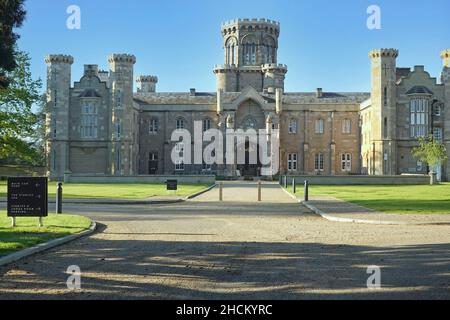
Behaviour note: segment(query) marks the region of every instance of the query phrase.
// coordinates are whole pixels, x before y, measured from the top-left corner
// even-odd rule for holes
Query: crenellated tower
[[[156,85],[158,82],[158,78],[155,76],[149,76],[151,75],[145,76],[143,75],[138,77],[136,81],[138,85],[138,93],[155,93],[156,91]]]
[[[132,175],[136,174],[137,164],[138,144],[136,140],[133,128],[137,126],[137,112],[133,105],[133,88],[134,78],[133,73],[136,60],[135,55],[121,54],[113,54],[109,56],[111,87],[112,105],[111,128],[112,145],[111,148],[111,166],[112,174],[117,175]]]
[[[58,55],[49,55],[44,58],[47,65],[47,85],[46,100],[47,104],[46,125],[46,150],[48,175],[53,179],[62,179],[64,175],[69,169],[69,143],[70,137],[69,133],[70,101],[71,75],[71,66],[74,61],[73,56],[57,54]]]
[[[236,19],[222,24],[221,33],[222,31],[224,54],[224,64],[215,66],[214,72],[217,78],[217,89],[226,92],[239,92],[246,87],[250,85],[260,92],[264,91],[274,93],[277,88],[284,89],[284,81],[287,70],[286,66],[277,64],[278,52],[278,40],[280,32],[280,24],[274,21],[263,19]]]
[[[369,55],[372,62],[371,71],[371,100],[373,112],[371,119],[372,151],[373,158],[371,172],[376,175],[395,175],[397,171],[396,138],[396,119],[397,115],[396,108],[396,97],[397,93],[396,82],[396,60],[399,54],[398,50],[394,49],[378,49],[370,51]]]

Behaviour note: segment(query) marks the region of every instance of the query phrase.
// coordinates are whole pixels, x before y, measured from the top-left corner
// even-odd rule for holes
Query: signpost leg
[[[223,182],[220,182],[219,187],[219,201],[223,201]]]
[[[62,214],[62,200],[63,194],[62,183],[58,183],[57,188],[56,205],[56,213],[58,214]]]
[[[44,226],[43,223],[43,218],[41,217],[39,217],[39,227],[43,227]]]
[[[261,190],[262,184],[260,180],[258,183],[258,200],[259,202],[262,201]]]
[[[296,193],[296,183],[295,176],[292,181],[292,191],[295,196]]]
[[[309,201],[309,181],[307,180],[305,181],[304,192],[304,201],[307,202]]]
[[[16,227],[16,217],[11,217],[12,227]]]

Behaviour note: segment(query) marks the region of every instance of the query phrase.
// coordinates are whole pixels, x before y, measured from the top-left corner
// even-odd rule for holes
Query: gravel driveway
[[[75,205],[66,207],[67,212],[82,213],[95,219],[100,225],[99,233],[0,269],[0,299],[7,299],[220,299],[384,299],[388,298],[411,299],[450,299],[450,225],[410,226],[380,226],[329,222],[310,213],[307,209],[296,203],[275,184],[266,183],[263,187],[263,202],[258,203],[256,185],[249,183],[226,183],[224,189],[224,202],[219,203],[217,188],[192,201],[170,205],[137,206]],[[82,290],[74,292],[66,289],[66,268],[77,264],[82,272]],[[366,289],[367,269],[371,264],[381,267],[381,290]]]

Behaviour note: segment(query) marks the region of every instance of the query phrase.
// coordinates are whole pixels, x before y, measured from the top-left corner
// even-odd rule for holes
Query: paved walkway
[[[390,214],[379,212],[351,203],[327,196],[314,196],[308,203],[321,211],[327,215],[337,218],[352,219],[352,220],[367,221],[377,223],[394,223],[417,224],[446,224],[450,225],[450,214],[432,214],[428,215],[422,214]]]
[[[385,299],[389,298],[408,299],[450,299],[450,226],[380,226],[357,224],[334,223],[321,218],[300,205],[275,184],[264,184],[262,203],[255,202],[256,184],[230,183],[224,187],[224,202],[217,202],[219,192],[215,189],[195,200],[178,204],[118,206],[106,205],[66,205],[67,212],[86,214],[100,223],[99,233],[13,264],[0,269],[0,299],[243,299]],[[77,264],[82,270],[81,291],[73,292],[66,289],[67,267]],[[382,290],[367,290],[367,266],[379,265],[382,273]]]

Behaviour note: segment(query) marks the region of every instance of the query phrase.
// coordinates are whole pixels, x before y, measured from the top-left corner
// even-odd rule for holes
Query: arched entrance
[[[240,105],[236,114],[236,129],[240,129],[246,131],[252,129],[258,134],[260,129],[265,129],[265,118],[264,113],[258,103],[252,100],[247,100]],[[243,151],[245,155],[245,163],[238,163],[237,168],[240,172],[242,176],[249,176],[254,177],[260,175],[261,164],[259,156],[259,149],[258,140],[250,139],[247,137],[244,142],[238,143],[236,146],[236,155]]]

